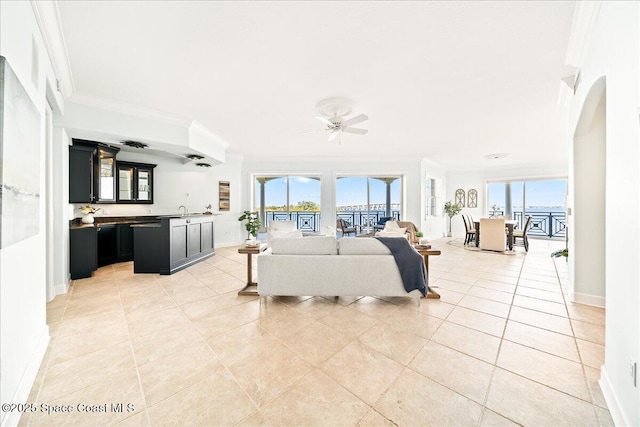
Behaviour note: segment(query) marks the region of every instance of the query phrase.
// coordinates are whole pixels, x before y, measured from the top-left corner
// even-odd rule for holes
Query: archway
[[[569,292],[571,301],[604,307],[605,303],[605,249],[606,237],[605,214],[606,192],[606,78],[601,76],[592,86],[585,100],[576,128],[573,139],[573,171],[571,179],[570,194],[573,210],[569,218],[569,264],[570,286]]]

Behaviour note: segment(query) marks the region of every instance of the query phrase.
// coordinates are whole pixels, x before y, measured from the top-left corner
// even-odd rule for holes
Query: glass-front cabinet
[[[118,151],[108,148],[102,147],[98,147],[97,152],[97,162],[96,166],[98,170],[95,176],[96,176],[98,181],[95,187],[97,190],[97,198],[96,202],[112,203],[116,201],[115,192],[116,185],[115,180],[115,173],[116,155]]]
[[[153,169],[157,166],[152,164],[136,163],[119,161],[117,164],[117,203],[128,203],[153,204]]]

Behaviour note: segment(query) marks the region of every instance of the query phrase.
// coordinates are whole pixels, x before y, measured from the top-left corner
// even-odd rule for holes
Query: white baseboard
[[[630,420],[626,415],[623,409],[612,385],[604,364],[601,368],[601,376],[599,382],[600,387],[615,425],[618,426],[631,426],[632,424]]]
[[[48,325],[44,325],[39,342],[23,376],[11,402],[1,402],[6,403],[22,404],[27,403],[30,393],[47,350],[50,338]],[[21,416],[21,412],[17,411],[7,412],[1,424],[1,427],[17,426]]]
[[[573,302],[592,306],[603,308],[605,308],[606,298],[604,297],[587,294],[573,292],[568,295]]]
[[[56,296],[59,295],[65,294],[68,292],[70,284],[68,281],[67,283],[57,284],[59,285],[54,285],[54,287],[53,289]]]

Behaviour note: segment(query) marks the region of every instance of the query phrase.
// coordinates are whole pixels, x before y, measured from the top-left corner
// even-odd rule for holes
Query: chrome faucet
[[[184,216],[188,215],[188,209],[183,205],[182,205],[177,209],[181,210],[179,209],[184,209],[184,212],[181,214]]]

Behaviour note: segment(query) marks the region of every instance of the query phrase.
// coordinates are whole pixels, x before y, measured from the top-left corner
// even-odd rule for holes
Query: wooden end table
[[[266,250],[268,244],[262,243],[260,245],[255,247],[243,246],[238,249],[238,253],[243,254],[247,254],[247,282],[245,286],[238,292],[238,295],[245,295],[258,296],[257,287],[257,282],[253,282],[252,275],[252,255],[256,254],[256,255]]]
[[[419,254],[423,256],[425,266],[428,278],[429,268],[429,256],[437,256],[441,255],[441,251],[439,250],[428,248],[421,248],[416,245],[414,247]],[[440,299],[440,295],[429,287],[428,286],[428,290],[426,298],[431,299]]]

